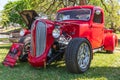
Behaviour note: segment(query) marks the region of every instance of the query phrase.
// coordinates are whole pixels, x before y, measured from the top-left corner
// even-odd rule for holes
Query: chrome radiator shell
[[[44,22],[40,21],[39,21],[35,24],[34,22],[31,29],[31,55],[34,55],[34,53],[36,57],[40,57],[38,56],[42,55],[43,51],[44,52],[46,45],[46,33],[47,35],[46,31],[47,29],[46,28],[46,24]],[[35,29],[35,33],[34,31]],[[36,36],[33,36],[34,35]],[[34,40],[35,40],[35,41],[34,42]]]

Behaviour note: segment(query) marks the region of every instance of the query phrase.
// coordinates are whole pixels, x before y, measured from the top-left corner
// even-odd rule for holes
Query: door
[[[103,44],[104,30],[104,22],[103,18],[104,20],[103,16],[103,12],[101,10],[97,9],[94,11],[93,23],[91,28],[92,32],[92,37],[91,35],[92,39],[92,45],[93,49],[96,48],[98,48],[102,46]]]

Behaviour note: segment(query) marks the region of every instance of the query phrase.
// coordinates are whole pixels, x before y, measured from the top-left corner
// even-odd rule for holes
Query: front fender
[[[54,38],[52,36],[52,32],[54,28],[54,24],[51,22],[47,20],[36,20],[33,25],[31,29],[31,51],[28,56],[28,60],[31,65],[35,67],[42,67],[46,64],[47,58],[48,53],[54,41]]]

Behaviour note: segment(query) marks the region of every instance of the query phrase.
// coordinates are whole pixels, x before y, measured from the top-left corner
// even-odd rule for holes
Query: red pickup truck
[[[116,35],[110,29],[106,29],[104,25],[105,21],[104,20],[104,12],[102,8],[90,5],[86,5],[82,6],[78,6],[63,8],[57,11],[56,18],[56,20],[54,21],[43,19],[38,18],[38,15],[36,15],[37,13],[33,10],[27,10],[20,13],[21,15],[24,19],[26,23],[31,29],[31,46],[30,50],[28,54],[28,61],[32,66],[37,67],[42,67],[46,65],[48,65],[54,61],[57,61],[63,59],[61,58],[65,58],[65,63],[68,70],[69,71],[73,73],[82,73],[88,70],[90,66],[92,58],[93,58],[93,52],[97,50],[103,50],[111,52],[113,52],[118,43],[118,40]]]

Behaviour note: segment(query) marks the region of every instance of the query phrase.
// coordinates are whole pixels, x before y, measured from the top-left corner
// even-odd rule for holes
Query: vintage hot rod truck
[[[31,28],[31,46],[30,50],[28,54],[28,61],[32,66],[37,67],[42,67],[46,65],[48,65],[54,61],[60,60],[63,58],[65,59],[65,63],[68,70],[69,71],[73,73],[82,73],[88,70],[90,66],[91,60],[93,57],[93,52],[97,50],[103,50],[107,51],[112,52],[114,51],[116,46],[117,46],[117,37],[110,29],[106,29],[104,25],[104,12],[102,8],[90,5],[85,5],[83,6],[78,6],[63,8],[59,10],[58,11],[56,15],[56,19],[55,21],[51,21],[46,19],[40,19],[37,14],[34,10],[27,10],[20,13],[27,25],[27,26]],[[25,44],[18,43],[14,43],[9,52],[11,54],[17,54],[17,58],[18,57],[22,54],[21,51],[22,48],[18,48],[21,47]],[[3,63],[4,65],[11,66],[12,62],[10,64],[10,60],[7,60],[6,62],[7,56]],[[9,57],[12,55],[8,55]]]

